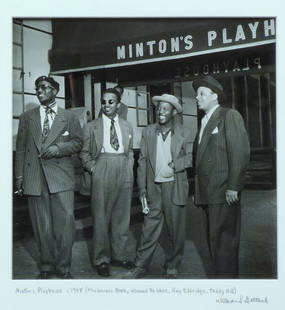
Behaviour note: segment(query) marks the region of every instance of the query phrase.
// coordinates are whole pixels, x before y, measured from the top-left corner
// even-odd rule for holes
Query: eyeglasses
[[[49,89],[54,89],[54,87],[47,85],[41,85],[36,87],[35,86],[35,91],[38,92],[41,88],[41,90],[46,91]]]
[[[105,100],[101,99],[101,105],[106,105],[108,103],[111,105],[115,103],[117,103],[117,102],[111,99],[109,100]]]

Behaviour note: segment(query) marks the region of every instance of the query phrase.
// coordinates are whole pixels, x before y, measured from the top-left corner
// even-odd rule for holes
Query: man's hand
[[[225,190],[227,191],[225,192],[227,204],[230,205],[237,203],[239,201],[238,192],[238,191],[229,190]]]
[[[174,169],[175,168],[174,163],[173,161],[172,161],[168,163],[168,166],[172,169]]]
[[[14,193],[20,196],[24,195],[23,194],[23,178],[21,177],[22,178],[17,178],[15,183],[17,191]]]
[[[58,147],[59,146],[54,145],[47,148],[47,150],[40,156],[44,159],[49,159],[56,156],[57,155],[59,150]]]

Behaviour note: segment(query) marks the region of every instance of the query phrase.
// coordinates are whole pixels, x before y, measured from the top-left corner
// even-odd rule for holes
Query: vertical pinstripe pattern
[[[75,230],[73,213],[74,203],[74,170],[70,155],[79,152],[82,146],[82,132],[78,118],[72,113],[59,108],[51,127],[45,140],[42,142],[41,137],[42,131],[41,129],[39,108],[35,108],[24,113],[20,116],[20,120],[16,144],[15,173],[16,177],[23,176],[23,180],[24,194],[29,196],[28,199],[30,215],[36,240],[39,247],[41,263],[41,271],[49,271],[55,268],[62,273],[66,272],[70,269],[72,247]],[[48,159],[41,158],[41,154],[51,145],[57,145],[59,153],[56,157]]]
[[[249,161],[250,150],[248,138],[241,115],[236,110],[223,108],[219,107],[213,114],[206,126],[200,144],[197,143],[198,135],[196,138],[194,150],[195,156],[195,167],[196,171],[195,180],[195,200],[196,204],[225,203],[225,190],[229,189],[238,191],[242,189],[244,180],[245,171]],[[216,133],[213,132],[215,128]]]
[[[24,113],[20,116],[20,120],[16,144],[15,173],[15,177],[24,176],[24,194],[29,195],[40,195],[41,191],[40,184],[40,167],[42,166],[51,194],[52,193],[74,189],[74,170],[70,155],[79,152],[82,146],[82,130],[78,118],[71,112],[58,108],[58,113],[55,118],[49,133],[43,145],[41,142],[41,129],[39,108],[35,108]],[[41,152],[44,152],[50,145],[57,145],[59,149],[59,156],[46,160],[41,158]],[[69,133],[66,135],[62,134]]]

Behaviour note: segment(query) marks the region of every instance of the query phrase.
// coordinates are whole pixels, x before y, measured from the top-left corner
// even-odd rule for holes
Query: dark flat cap
[[[197,92],[198,88],[202,86],[205,87],[209,88],[214,92],[223,97],[224,96],[224,92],[223,87],[218,81],[211,76],[204,76],[206,77],[201,77],[194,80],[192,85],[194,90]]]
[[[57,91],[59,90],[59,83],[55,81],[52,77],[45,76],[42,76],[38,77],[35,81],[35,86],[37,86],[39,82],[44,81],[46,81],[50,83],[52,87],[53,87],[58,90]]]

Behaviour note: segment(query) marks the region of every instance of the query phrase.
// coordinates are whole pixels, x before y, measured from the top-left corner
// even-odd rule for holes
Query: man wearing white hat
[[[147,198],[149,210],[144,219],[140,243],[137,251],[135,263],[136,267],[132,272],[128,274],[127,278],[142,278],[146,275],[153,255],[158,244],[164,221],[165,221],[169,239],[168,244],[169,249],[166,250],[165,257],[165,269],[167,278],[176,278],[183,254],[184,249],[185,229],[185,206],[187,201],[188,191],[188,181],[185,169],[191,166],[192,157],[191,159],[192,146],[189,129],[185,128],[174,121],[175,115],[182,112],[182,107],[178,100],[174,95],[164,94],[161,96],[154,96],[152,100],[157,109],[158,123],[152,124],[145,128],[142,134],[141,147],[139,161],[137,182],[141,199]]]

